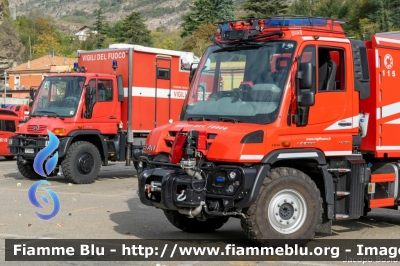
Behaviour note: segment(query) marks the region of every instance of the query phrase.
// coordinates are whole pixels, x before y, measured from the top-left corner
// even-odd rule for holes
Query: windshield
[[[272,123],[276,119],[284,87],[290,70],[295,43],[291,41],[275,41],[273,42],[259,42],[255,45],[247,44],[221,48],[216,45],[209,47],[203,58],[195,77],[192,83],[181,114],[181,120],[199,120],[244,122],[262,124]]]
[[[75,115],[78,104],[81,97],[82,89],[86,78],[73,76],[64,76],[60,77],[47,77],[42,83],[38,90],[33,106],[32,116],[42,116],[40,115],[50,116],[71,117]]]

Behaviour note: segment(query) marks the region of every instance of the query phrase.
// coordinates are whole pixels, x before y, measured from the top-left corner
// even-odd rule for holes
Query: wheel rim
[[[80,173],[84,175],[90,174],[92,171],[94,167],[94,157],[89,153],[84,152],[79,158],[77,162],[77,168],[79,172]]]
[[[278,232],[284,234],[290,234],[295,232],[301,228],[304,223],[306,219],[307,213],[307,206],[306,202],[304,198],[300,193],[295,190],[289,189],[285,189],[275,194],[271,200],[268,207],[268,219],[272,227]]]

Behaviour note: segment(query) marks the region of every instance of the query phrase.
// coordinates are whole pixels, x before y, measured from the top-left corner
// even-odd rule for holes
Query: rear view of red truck
[[[18,169],[27,179],[45,179],[34,170],[33,163],[35,156],[49,144],[49,131],[59,139],[58,154],[58,164],[48,176],[62,173],[66,179],[74,183],[92,183],[97,176],[101,165],[106,166],[109,161],[126,161],[129,165],[133,156],[135,166],[136,160],[142,153],[143,146],[148,133],[157,126],[167,123],[171,120],[177,120],[187,91],[190,65],[195,58],[192,53],[152,48],[137,45],[117,44],[107,49],[79,52],[78,62],[74,67],[76,73],[69,73],[50,75],[43,80],[35,96],[32,91],[31,96],[34,100],[29,121],[17,129],[18,135],[9,141],[10,152],[17,154]]]

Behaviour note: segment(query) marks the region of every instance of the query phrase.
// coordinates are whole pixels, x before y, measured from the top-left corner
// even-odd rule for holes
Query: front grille
[[[167,147],[172,147],[176,136],[179,133],[189,133],[186,131],[169,131],[168,134],[168,136],[164,138],[165,143]],[[207,149],[209,149],[213,141],[217,135],[218,134],[208,133],[207,136]]]
[[[36,133],[40,133],[42,132],[46,129],[46,125],[29,125],[27,129],[28,132]]]

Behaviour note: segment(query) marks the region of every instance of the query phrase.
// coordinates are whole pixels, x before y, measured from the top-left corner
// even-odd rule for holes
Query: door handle
[[[108,118],[112,119],[116,119],[116,117],[115,116],[111,116]]]
[[[341,126],[350,126],[353,124],[350,122],[339,122],[338,125]]]

